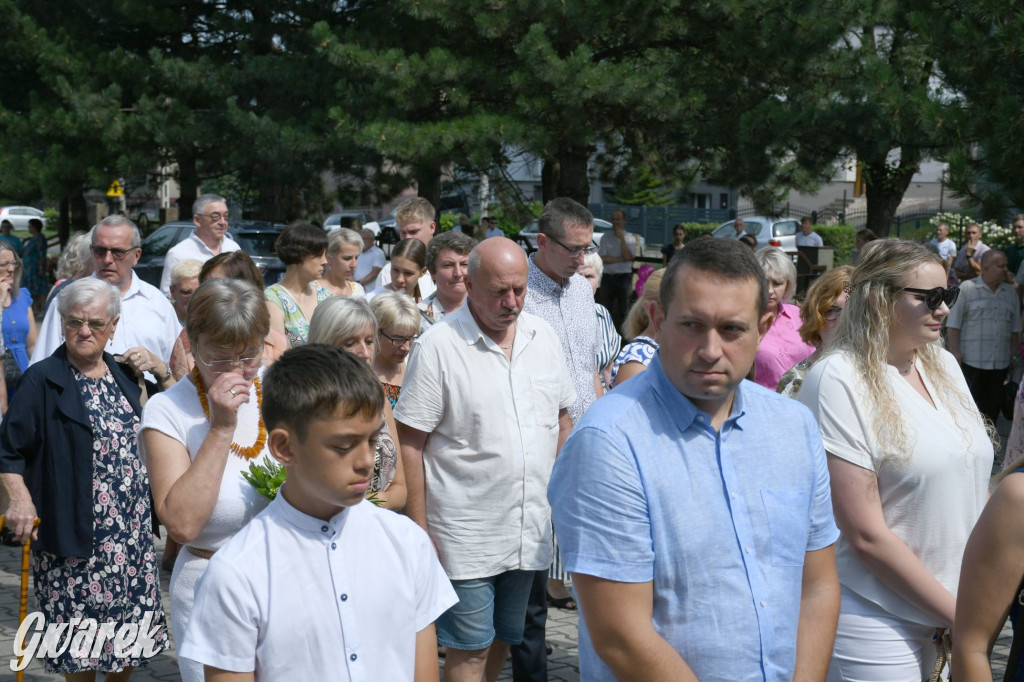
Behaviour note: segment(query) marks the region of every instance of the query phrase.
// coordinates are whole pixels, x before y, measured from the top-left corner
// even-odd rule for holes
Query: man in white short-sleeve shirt
[[[91,233],[91,247],[96,270],[93,276],[105,280],[119,289],[122,297],[120,320],[106,349],[109,353],[130,355],[126,360],[136,371],[141,370],[149,381],[158,383],[165,388],[174,383],[169,366],[174,344],[182,329],[170,300],[155,287],[141,280],[132,270],[141,255],[141,235],[133,222],[123,216],[113,215],[106,218],[94,227]],[[29,364],[38,362],[48,357],[63,343],[61,319],[56,306],[51,306],[40,325],[37,342]]]
[[[437,622],[438,643],[448,647],[446,670],[460,669],[472,672],[464,679],[481,679],[488,659],[504,661],[508,645],[521,641],[532,571],[548,568],[552,559],[551,521],[546,489],[557,450],[573,427],[567,409],[575,400],[575,391],[559,347],[557,335],[545,321],[521,311],[526,293],[528,265],[522,248],[504,237],[483,240],[470,254],[467,279],[468,301],[417,339],[410,356],[396,412],[408,490],[405,513],[428,531],[438,550],[439,557],[462,602],[478,599],[467,592],[482,581],[491,581],[490,596],[482,599],[476,614],[446,612]],[[506,613],[516,614],[509,622],[502,622]]]
[[[228,227],[229,216],[226,200],[218,195],[205,194],[198,197],[193,204],[193,220],[196,227],[191,235],[171,248],[166,255],[161,280],[160,289],[166,296],[170,296],[171,275],[175,265],[186,260],[197,260],[204,263],[218,254],[240,250],[240,246],[226,235]]]
[[[360,235],[363,240],[364,248],[358,257],[356,269],[354,273],[354,279],[362,285],[367,294],[373,290],[375,281],[381,270],[387,262],[386,256],[381,248],[375,245],[375,234],[372,229],[365,227],[360,230]]]
[[[818,247],[823,247],[823,242],[822,237],[813,231],[813,223],[809,217],[804,217],[801,221],[801,232],[795,236],[795,242],[797,246]]]
[[[428,245],[436,231],[435,212],[434,206],[426,199],[421,197],[414,197],[404,201],[396,208],[395,215],[396,225],[401,239],[416,238],[423,242],[424,246]],[[385,286],[392,281],[391,270],[391,263],[387,262],[381,269],[372,287],[366,289],[367,293],[371,291]],[[430,273],[426,273],[419,278],[420,296],[425,299],[437,290]]]

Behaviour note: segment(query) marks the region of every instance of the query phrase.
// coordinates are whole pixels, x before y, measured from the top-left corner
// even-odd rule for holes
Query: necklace
[[[895,365],[899,373],[904,376],[909,375],[914,367],[916,356],[911,358],[908,362],[906,369],[904,369],[897,365]]]
[[[258,423],[258,434],[255,442],[247,447],[243,447],[232,441],[229,451],[245,460],[252,460],[261,452],[266,443],[267,433],[261,414],[259,414]],[[193,367],[191,374],[197,389],[198,396],[202,405],[206,419],[210,420],[210,410],[204,384],[197,367]],[[258,414],[262,401],[262,392],[259,378],[255,376],[254,381],[256,392]]]

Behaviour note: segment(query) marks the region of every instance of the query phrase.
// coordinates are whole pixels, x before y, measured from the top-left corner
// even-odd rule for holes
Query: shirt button
[[[731,493],[731,497],[732,499],[736,499],[736,497],[737,497],[735,493]]]
[[[347,594],[344,594],[340,595],[340,598],[342,602],[347,601]]]
[[[764,607],[766,606],[766,601],[762,600],[760,603],[761,606]]]
[[[357,654],[353,653],[349,657],[351,661],[356,661],[357,659]]]
[[[749,546],[748,546],[744,548],[744,550],[746,553],[750,553],[750,551],[751,551]]]
[[[325,533],[329,531],[329,526],[325,525],[320,529]]]
[[[336,543],[332,542],[331,547],[332,550],[335,550],[337,546]]]

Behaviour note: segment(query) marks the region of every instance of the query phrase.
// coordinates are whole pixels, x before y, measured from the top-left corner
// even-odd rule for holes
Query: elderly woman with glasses
[[[262,291],[246,281],[214,278],[200,285],[189,302],[186,324],[195,365],[186,378],[147,402],[142,422],[142,437],[151,478],[155,508],[170,537],[185,547],[177,556],[170,587],[175,640],[181,642],[191,613],[196,583],[207,567],[210,557],[268,503],[242,476],[251,462],[267,455],[267,433],[260,415],[263,342],[270,328],[270,318]],[[203,681],[203,665],[179,657],[179,664],[184,682]]]
[[[156,558],[151,535],[150,487],[145,466],[137,454],[141,389],[104,349],[119,322],[121,297],[117,289],[104,281],[90,278],[70,284],[56,299],[65,341],[50,357],[26,369],[20,394],[0,426],[0,481],[7,500],[6,523],[20,542],[35,536],[32,561],[36,598],[47,623],[69,623],[73,618],[94,619],[99,623],[136,624],[156,632],[156,652],[166,649],[169,644],[161,602]],[[107,680],[127,680],[134,666],[145,665],[148,659],[137,654],[121,659],[101,646],[96,657],[74,655],[70,649],[46,660],[46,670],[76,679],[95,679],[95,671],[105,671]],[[41,519],[37,533],[33,531],[33,520]],[[143,625],[147,613],[150,625]]]
[[[310,323],[309,342],[335,346],[350,352],[372,366],[376,353],[378,333],[378,323],[369,305],[364,299],[338,297],[324,302],[316,310]],[[402,459],[398,456],[399,446],[391,403],[385,400],[383,412],[385,427],[381,432],[375,448],[374,465],[369,489],[366,494],[386,508],[399,511],[404,507],[407,495]]]
[[[993,458],[993,443],[954,357],[943,348],[940,331],[959,290],[947,287],[946,262],[919,243],[887,238],[869,244],[853,272],[847,303],[823,357],[810,369],[798,398],[815,413],[827,455],[834,515],[842,534],[835,553],[842,603],[828,680],[914,681],[927,679],[935,661],[934,637],[953,625],[962,557],[966,542],[986,502]]]
[[[768,310],[775,314],[775,318],[769,330],[760,343],[754,362],[754,382],[774,391],[784,373],[796,364],[804,360],[814,352],[815,348],[803,340],[798,330],[801,324],[799,308],[791,302],[796,291],[796,269],[790,256],[778,248],[769,246],[756,251],[755,258],[764,270],[769,283],[769,293]]]
[[[370,305],[378,323],[379,350],[373,362],[373,367],[381,381],[392,408],[398,401],[406,368],[405,360],[411,351],[412,344],[419,335],[421,322],[418,308],[411,298],[401,292],[384,292],[373,298]]]
[[[840,266],[822,275],[809,288],[804,301],[800,308],[800,316],[803,322],[799,330],[800,337],[806,343],[816,348],[815,352],[786,372],[779,382],[776,391],[789,397],[796,399],[803,381],[810,368],[819,358],[823,348],[830,338],[844,308],[849,294],[852,266]]]

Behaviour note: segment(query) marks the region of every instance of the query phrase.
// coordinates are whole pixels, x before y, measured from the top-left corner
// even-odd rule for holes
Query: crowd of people
[[[736,239],[687,238],[681,225],[663,250],[663,267],[634,281],[632,264],[643,243],[618,210],[598,248],[589,209],[567,198],[544,205],[534,254],[496,232],[479,242],[462,229],[437,234],[434,206],[418,197],[395,211],[400,240],[385,259],[366,232],[293,223],[276,240],[286,273],[268,288],[253,261],[227,236],[228,202],[206,194],[193,205],[195,232],[168,253],[160,289],[135,275],[141,236],[129,219],[113,215],[67,245],[54,292],[21,287],[30,261],[0,239],[0,291],[7,362],[18,369],[0,405],[0,509],[16,543],[32,538],[34,592],[47,623],[82,618],[137,626],[147,614],[160,633],[151,654],[176,645],[182,680],[336,679],[439,680],[439,656],[448,682],[493,682],[510,657],[516,681],[547,680],[547,608],[578,609],[581,679],[922,681],[951,646],[954,679],[990,680],[989,654],[1009,613],[1023,640],[1024,536],[1015,520],[1024,495],[1024,396],[1020,395],[1002,475],[989,501],[1000,395],[1019,341],[1021,301],[1008,260],[1024,258],[1024,215],[1017,250],[988,249],[972,231],[959,255],[942,225],[931,245],[896,239],[864,240],[854,264],[818,276],[797,305],[794,260],[775,246],[752,251],[738,218]],[[79,679],[125,680],[148,659],[110,647],[45,655],[46,670]],[[171,571],[170,604],[161,603],[159,571]],[[52,298],[37,331],[31,305]],[[822,245],[807,220],[802,242]],[[162,559],[153,537],[167,533]],[[1009,674],[1024,675],[1013,654]]]

